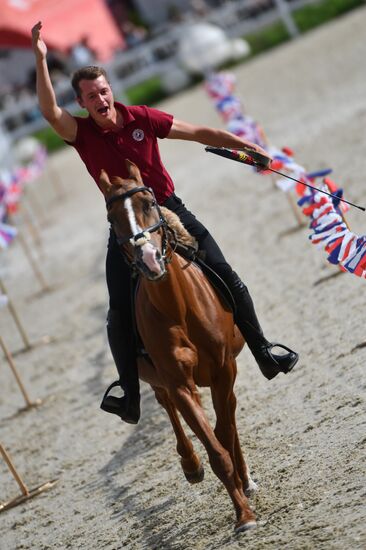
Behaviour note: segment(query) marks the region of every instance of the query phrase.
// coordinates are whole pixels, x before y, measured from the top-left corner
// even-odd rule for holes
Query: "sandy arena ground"
[[[56,478],[60,481],[52,490],[0,515],[1,550],[89,549],[174,550],[239,549],[360,549],[366,547],[365,474],[365,281],[346,273],[316,285],[318,281],[338,271],[308,241],[308,228],[298,229],[285,194],[273,187],[271,180],[254,174],[249,168],[205,153],[201,145],[164,141],[160,148],[180,195],[214,233],[227,256],[249,286],[267,337],[290,345],[300,353],[301,359],[293,374],[266,382],[246,348],[239,357],[236,393],[238,400],[237,419],[242,446],[260,490],[251,501],[259,520],[258,529],[247,534],[234,535],[234,513],[228,496],[209,468],[205,452],[196,440],[196,445],[207,469],[204,483],[191,487],[183,478],[169,421],[146,385],[142,387],[142,418],[137,427],[129,426],[98,409],[105,388],[116,376],[107,343],[105,327],[107,297],[104,276],[105,246],[108,228],[102,198],[72,149],[51,157],[47,174],[29,192],[29,201],[38,199],[38,221],[43,223],[43,253],[39,265],[52,290],[44,294],[18,243],[2,256],[4,281],[33,344],[48,335],[54,340],[21,353],[22,341],[6,308],[0,311],[1,334],[10,349],[31,399],[43,398],[42,406],[19,414],[24,402],[7,363],[2,359],[0,403],[1,438],[29,489]],[[332,166],[334,179],[345,188],[348,199],[365,206],[366,44],[366,7],[234,70],[238,78],[238,93],[243,98],[248,113],[260,121],[273,145],[293,147],[298,161],[310,170]],[[221,126],[221,122],[201,86],[161,104],[163,109],[192,122]],[[1,501],[11,499],[20,492],[2,461],[0,465]],[[354,233],[366,233],[366,214],[354,209],[346,216]],[[51,180],[57,173],[67,196],[60,198]],[[211,416],[209,393],[202,393]]]

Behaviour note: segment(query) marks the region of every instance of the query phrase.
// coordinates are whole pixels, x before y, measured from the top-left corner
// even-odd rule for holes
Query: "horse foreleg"
[[[181,464],[183,472],[187,480],[192,484],[201,482],[204,477],[204,469],[198,456],[195,452],[191,441],[185,433],[182,426],[176,409],[169,397],[165,389],[153,387],[157,401],[166,411],[170,419],[177,441],[177,451],[181,458]]]
[[[211,467],[213,471],[222,482],[226,488],[232,500],[237,516],[236,530],[246,530],[256,525],[255,516],[250,507],[241,487],[238,487],[238,478],[230,452],[225,449],[216,436],[202,408],[197,403],[192,391],[187,387],[171,389],[170,397],[187,423],[205,447],[207,451]]]

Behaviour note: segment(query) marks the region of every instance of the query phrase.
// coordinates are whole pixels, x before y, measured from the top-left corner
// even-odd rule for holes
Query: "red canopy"
[[[19,48],[31,48],[31,29],[40,19],[43,23],[42,36],[49,48],[66,53],[70,47],[83,38],[87,36],[90,47],[97,52],[98,60],[105,61],[111,58],[115,49],[124,47],[124,41],[106,5],[104,0],[0,0],[0,47]]]

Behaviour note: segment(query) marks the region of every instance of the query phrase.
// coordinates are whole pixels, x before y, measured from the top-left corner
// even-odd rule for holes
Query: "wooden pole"
[[[34,243],[39,250],[40,254],[44,253],[43,252],[43,245],[40,232],[33,220],[32,217],[29,206],[24,200],[20,205],[21,207],[21,214],[28,229],[29,229],[29,233],[32,237]]]
[[[290,192],[286,192],[287,198],[294,215],[299,226],[299,227],[303,227],[305,225],[297,204],[292,195],[290,193],[292,192],[288,191]]]
[[[1,443],[0,444],[0,451],[3,458],[12,474],[19,486],[23,495],[29,495],[29,491],[26,485],[18,473],[9,455]]]
[[[7,348],[1,336],[0,337],[0,346],[2,349],[15,378],[22,393],[26,403],[26,409],[40,404],[40,400],[37,402],[33,403],[30,399],[21,380],[15,365],[11,354]]]
[[[12,302],[9,297],[7,290],[1,278],[0,279],[0,288],[2,293],[6,295],[8,299],[7,306],[15,322],[24,344],[27,351],[32,348],[30,341],[15,309]]]
[[[273,174],[270,174],[271,184],[272,182],[272,188],[277,189],[279,188],[277,187],[275,178]]]
[[[19,496],[9,501],[4,503],[0,503],[0,513],[19,504],[30,498],[36,496],[42,492],[54,486],[58,481],[57,479],[47,482],[39,486],[34,489],[30,490],[28,488],[19,474],[16,469],[13,463],[9,454],[5,449],[0,442],[0,452],[11,473],[19,486],[22,494]]]
[[[349,231],[351,231],[350,227],[340,206],[338,213],[342,216],[341,217],[346,226]],[[327,191],[330,193],[332,193],[333,192],[327,182],[325,178],[323,182],[325,186]]]
[[[36,277],[40,284],[43,292],[50,291],[50,288],[37,265],[32,255],[28,245],[21,231],[19,229],[17,237],[22,248]]]
[[[22,201],[28,202],[29,206],[35,214],[37,219],[42,227],[46,226],[48,223],[43,210],[39,203],[38,199],[36,198],[36,194],[31,191],[29,187],[30,186],[26,186],[27,192],[23,193]]]
[[[60,200],[65,198],[66,194],[65,188],[63,184],[62,183],[60,176],[57,170],[52,166],[52,162],[49,158],[47,164],[47,170],[49,177],[50,180],[54,186],[56,193],[58,199]]]

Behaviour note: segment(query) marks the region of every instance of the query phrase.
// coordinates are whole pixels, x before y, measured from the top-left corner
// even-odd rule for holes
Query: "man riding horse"
[[[248,289],[228,263],[217,244],[203,224],[188,210],[174,191],[174,184],[160,158],[157,138],[179,139],[192,141],[215,147],[222,147],[240,150],[250,148],[267,157],[269,166],[271,159],[263,149],[226,131],[187,123],[159,110],[143,106],[127,106],[115,101],[106,73],[103,68],[92,66],[79,69],[73,74],[72,83],[78,104],[88,112],[88,117],[73,116],[58,105],[47,67],[47,47],[40,35],[42,23],[38,22],[32,29],[32,43],[36,60],[37,92],[40,109],[44,117],[63,140],[77,150],[89,173],[98,185],[102,169],[110,176],[128,177],[125,159],[130,159],[139,167],[143,181],[152,188],[159,203],[176,213],[189,233],[197,239],[199,249],[203,252],[206,264],[216,272],[226,284],[234,297],[236,307],[235,322],[246,341],[263,375],[270,380],[281,372],[286,373],[292,370],[298,359],[298,354],[285,346],[276,344],[287,352],[279,356],[273,352],[274,345],[266,339],[258,320]],[[140,401],[136,354],[133,336],[130,287],[131,283],[130,271],[121,255],[115,233],[111,228],[109,238],[106,265],[106,275],[109,294],[109,308],[107,324],[108,340],[119,375],[119,382],[124,392],[123,398],[105,395],[101,405],[102,409],[120,416],[126,422],[137,423],[140,416]]]

